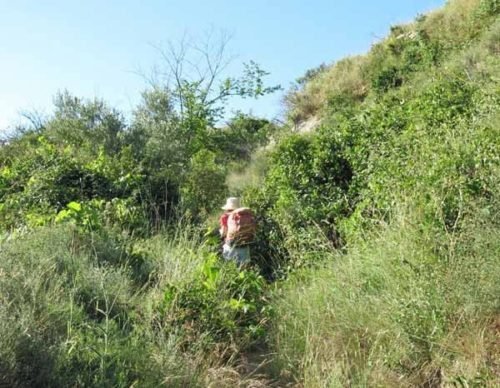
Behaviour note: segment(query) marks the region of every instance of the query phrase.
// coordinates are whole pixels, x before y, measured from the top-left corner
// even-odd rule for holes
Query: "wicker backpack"
[[[227,240],[233,243],[237,246],[251,243],[254,240],[256,232],[256,221],[253,212],[248,208],[238,208],[231,212],[228,218]]]

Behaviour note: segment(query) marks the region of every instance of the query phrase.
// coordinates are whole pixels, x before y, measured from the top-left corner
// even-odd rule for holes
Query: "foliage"
[[[159,319],[171,326],[182,328],[182,334],[188,342],[202,334],[208,335],[203,340],[210,342],[243,344],[250,339],[255,338],[264,334],[264,326],[270,314],[265,296],[265,283],[262,277],[252,270],[238,270],[234,263],[221,263],[216,255],[210,254],[201,264],[192,280],[185,284],[176,285],[166,284],[163,300],[159,308]]]
[[[7,229],[28,225],[33,226],[45,224],[50,221],[71,202],[89,202],[91,207],[102,210],[106,208],[112,213],[111,209],[119,207],[119,204],[129,203],[128,218],[121,212],[121,216],[107,218],[110,220],[118,218],[123,227],[144,225],[144,215],[140,210],[139,190],[144,178],[141,168],[135,165],[127,146],[118,153],[110,155],[101,147],[96,155],[92,155],[94,147],[89,146],[88,152],[84,144],[80,149],[74,144],[62,144],[43,135],[38,135],[34,138],[30,137],[18,139],[2,150],[4,161],[1,171],[2,181],[0,187],[3,204],[0,210],[2,222],[2,228]]]
[[[387,39],[376,44],[367,55],[349,58],[309,71],[286,97],[291,125],[319,115],[322,123],[309,134],[297,134],[268,121],[238,113],[223,126],[225,103],[232,97],[255,97],[276,89],[262,84],[266,73],[251,62],[240,77],[224,76],[224,44],[213,52],[209,46],[195,48],[202,61],[185,61],[191,45],[163,52],[168,80],[158,79],[145,94],[130,123],[102,101],[81,99],[64,92],[56,97],[54,115],[42,120],[36,117],[0,147],[0,385],[13,386],[227,386],[264,384],[312,386],[495,386],[497,364],[498,289],[500,161],[499,125],[498,2],[494,0],[456,0],[406,26],[393,26]],[[212,231],[203,236],[203,221],[212,219],[227,194],[243,196],[243,203],[255,211],[258,222],[257,238],[251,247],[253,268],[241,269],[217,257],[220,240]],[[205,63],[207,72],[188,64]]]
[[[401,214],[389,225],[379,227],[375,234],[358,236],[357,244],[344,256],[327,250],[321,254],[325,260],[319,268],[299,271],[274,293],[272,300],[276,316],[272,323],[271,336],[274,342],[275,370],[292,376],[292,380],[307,387],[328,384],[334,386],[356,385],[383,386],[420,385],[438,383],[451,385],[460,380],[479,386],[486,386],[494,381],[494,360],[488,356],[495,353],[495,329],[490,325],[498,306],[493,296],[498,290],[497,276],[493,270],[498,252],[498,228],[492,218],[479,220],[482,226],[479,230],[470,217],[460,235],[444,233],[456,243],[443,248],[433,229],[425,229],[425,220],[419,219],[418,210],[411,204],[414,214]]]
[[[353,173],[338,137],[326,131],[311,136],[291,135],[283,139],[270,154],[270,166],[261,190],[246,190],[245,201],[258,210],[259,228],[255,249],[256,255],[267,273],[278,272],[289,266],[297,266],[305,263],[305,257],[297,257],[292,260],[287,251],[297,245],[308,244],[313,247],[317,237],[325,238],[332,247],[340,247],[342,243],[337,228],[338,222],[351,214],[357,197],[351,184]],[[277,256],[282,257],[278,261]]]
[[[240,113],[237,113],[228,123],[226,127],[221,132],[214,134],[214,143],[216,143],[224,156],[225,161],[247,162],[258,149],[266,145],[277,129],[275,125],[267,120],[258,118]]]
[[[4,230],[48,224],[62,211],[59,220],[68,210],[67,205],[73,202],[81,204],[83,209],[94,208],[102,213],[99,222],[116,224],[122,228],[134,229],[143,234],[173,220],[184,212],[197,221],[206,216],[227,192],[224,182],[227,172],[227,164],[235,160],[249,159],[252,151],[266,142],[272,126],[266,121],[238,114],[226,129],[215,127],[216,122],[222,118],[224,105],[231,96],[256,97],[272,92],[278,88],[265,86],[263,79],[267,74],[254,62],[247,65],[241,78],[226,78],[217,86],[219,71],[214,69],[209,82],[192,80],[180,73],[176,73],[176,87],[159,84],[143,93],[143,103],[136,109],[133,122],[127,126],[120,114],[101,101],[80,99],[64,92],[56,96],[54,115],[35,131],[22,131],[0,150],[1,171],[0,190],[0,219]]]
[[[137,109],[129,132],[125,137],[148,172],[148,186],[152,189],[146,194],[148,206],[155,215],[155,224],[161,223],[161,218],[172,217],[172,209],[180,202],[183,210],[194,216],[206,214],[225,193],[225,164],[236,159],[248,159],[250,153],[258,146],[266,142],[270,124],[266,121],[238,114],[226,128],[216,128],[217,124],[225,117],[225,105],[230,97],[255,98],[279,90],[279,86],[267,87],[263,80],[268,74],[254,62],[245,65],[242,77],[224,77],[222,73],[226,60],[224,51],[227,41],[223,39],[215,49],[209,40],[204,48],[195,48],[182,41],[178,49],[170,45],[167,52],[161,51],[170,77],[163,82],[157,81],[152,88],[143,93],[143,102]],[[202,57],[190,62],[188,58],[190,52],[200,53]],[[205,176],[200,169],[206,161],[210,170]],[[194,63],[204,63],[196,67],[190,72],[184,71],[185,67],[190,67]]]
[[[222,202],[227,190],[224,183],[226,175],[227,167],[219,162],[216,157],[216,154],[207,150],[203,150],[194,155],[191,159],[190,163],[189,170],[180,189],[183,209],[189,216],[198,221],[205,219],[209,213],[211,209],[215,209]]]

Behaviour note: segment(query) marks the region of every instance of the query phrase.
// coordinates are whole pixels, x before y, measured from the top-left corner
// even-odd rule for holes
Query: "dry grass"
[[[318,84],[323,86],[323,88],[330,86],[327,92],[323,90],[324,100],[327,100],[330,95],[344,95],[349,96],[356,100],[361,100],[365,97],[368,90],[368,83],[364,76],[364,70],[363,69],[367,61],[365,56],[354,56],[352,57],[348,57],[338,62],[326,72],[321,75],[317,81]]]
[[[463,47],[484,30],[484,22],[490,20],[492,16],[485,15],[483,9],[488,0],[454,0],[448,2],[445,7],[429,13],[419,21],[399,26],[393,27],[393,33],[384,40],[376,44],[367,55],[348,57],[327,67],[321,71],[298,90],[290,92],[285,98],[285,103],[288,109],[288,117],[296,126],[314,116],[320,117],[330,101],[334,98],[358,102],[363,101],[370,91],[371,80],[370,74],[377,70],[381,63],[387,60],[389,53],[387,47],[402,37],[415,36],[422,34],[440,47],[444,52]],[[488,49],[492,52],[498,52],[497,33],[492,35]]]
[[[477,27],[473,22],[473,16],[477,8],[480,4],[482,0],[455,0],[449,2],[442,8],[428,14],[422,26],[431,39],[437,40],[447,45],[453,45],[467,41],[471,34],[473,34]]]
[[[339,95],[358,101],[363,99],[366,95],[368,91],[368,83],[366,77],[364,77],[364,67],[366,63],[366,56],[355,56],[345,58],[329,67],[312,80],[306,84],[304,88],[287,96],[287,102],[292,119],[296,124],[308,118],[317,114],[328,102],[331,97]]]
[[[241,168],[232,170],[228,175],[226,179],[226,184],[229,190],[232,195],[238,195],[249,187],[257,187],[263,182],[267,167],[267,154],[265,149],[260,149],[252,155],[252,159],[248,164]]]

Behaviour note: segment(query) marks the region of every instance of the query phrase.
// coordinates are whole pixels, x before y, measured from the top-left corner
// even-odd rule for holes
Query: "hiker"
[[[220,218],[220,234],[224,241],[223,248],[223,256],[225,260],[234,260],[239,267],[249,264],[250,260],[250,251],[249,244],[253,241],[256,228],[255,218],[251,210],[248,208],[241,207],[239,198],[234,197],[230,197],[222,208],[224,212]]]

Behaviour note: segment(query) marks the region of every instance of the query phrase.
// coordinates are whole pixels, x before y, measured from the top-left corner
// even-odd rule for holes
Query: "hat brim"
[[[224,206],[220,208],[223,210],[235,210],[235,208],[233,207]]]

